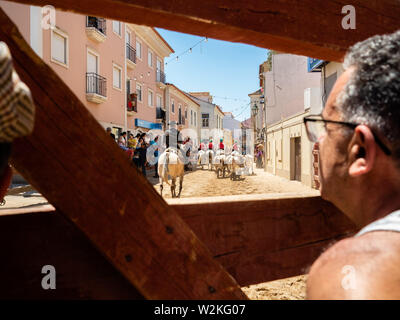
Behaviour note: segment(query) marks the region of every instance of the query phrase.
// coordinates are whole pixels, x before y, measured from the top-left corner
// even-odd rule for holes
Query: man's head
[[[112,130],[111,129],[110,127],[107,127],[106,130],[107,133],[110,134]]]
[[[400,186],[400,31],[389,35],[372,37],[351,47],[347,53],[344,62],[345,72],[339,77],[330,94],[322,114],[324,119],[345,122],[352,125],[325,122],[325,134],[319,138],[320,158],[320,170],[321,194],[323,198],[331,201],[351,217],[355,221],[362,224],[362,218],[354,213],[356,208],[361,208],[360,201],[371,200],[375,197],[380,197],[381,201]]]

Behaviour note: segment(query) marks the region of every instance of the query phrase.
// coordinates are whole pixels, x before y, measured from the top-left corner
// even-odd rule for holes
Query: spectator
[[[112,137],[115,142],[115,136],[112,132],[112,130],[109,126],[108,128],[107,126],[106,133],[110,135],[110,137]]]
[[[304,119],[309,140],[319,144],[319,168],[320,190],[322,198],[330,201],[354,222],[360,231],[354,236],[337,242],[322,254],[312,266],[307,279],[307,296],[311,299],[400,299],[400,271],[399,267],[400,255],[400,31],[386,35],[377,35],[356,44],[349,49],[344,60],[344,71],[339,77],[331,91],[322,114],[318,116],[309,116]]]
[[[158,141],[159,137],[157,136],[150,142],[150,146],[153,146],[154,150],[154,156],[157,161],[156,160],[155,167],[155,175],[152,177],[157,178],[159,177],[158,172],[158,160],[159,152]]]
[[[122,132],[118,140],[118,144],[122,150],[123,149],[128,155],[130,160],[132,160],[134,151],[130,149],[126,146],[126,132]]]
[[[141,169],[144,176],[146,177],[146,170],[145,166],[146,164],[146,160],[147,146],[145,140],[145,133],[141,134],[143,135],[140,135],[136,149],[138,153],[138,159],[139,169]]]
[[[136,137],[135,138],[133,134],[129,134],[128,144],[128,148],[135,151],[136,147],[138,141]]]

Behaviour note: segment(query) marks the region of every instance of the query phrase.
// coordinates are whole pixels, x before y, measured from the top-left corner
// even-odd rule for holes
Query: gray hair
[[[344,89],[337,99],[337,103],[346,121],[366,124],[377,133],[390,143],[389,147],[392,151],[395,159],[400,160],[400,30],[396,32],[388,35],[376,35],[356,44],[349,48],[344,60],[344,70],[354,66],[355,69]]]

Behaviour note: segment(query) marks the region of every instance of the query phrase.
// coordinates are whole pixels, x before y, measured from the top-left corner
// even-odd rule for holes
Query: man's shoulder
[[[308,276],[307,287],[307,297],[314,299],[346,299],[391,298],[385,295],[389,291],[382,289],[400,281],[400,271],[398,267],[400,260],[400,233],[396,233],[384,231],[371,232],[359,237],[347,238],[336,243],[325,251],[314,263],[311,268]],[[400,298],[400,286],[390,291],[395,296]],[[349,279],[355,279],[355,288],[346,288],[346,284],[351,286]]]

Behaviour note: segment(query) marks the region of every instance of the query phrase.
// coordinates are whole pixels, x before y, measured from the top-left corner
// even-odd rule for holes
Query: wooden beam
[[[0,265],[0,299],[68,299],[72,300],[81,299],[143,299],[142,295],[100,254],[80,231],[60,214],[50,211],[39,212],[26,214],[28,210],[24,208],[25,214],[7,215],[0,214],[0,253],[4,261]],[[56,271],[56,290],[43,290],[41,283],[43,278],[46,274],[41,273],[44,265],[53,265]]]
[[[211,256],[209,251],[184,222],[135,168],[131,166],[124,153],[106,134],[104,130],[75,95],[53,70],[36,55],[22,37],[17,28],[4,12],[0,9],[0,38],[7,43],[13,56],[15,67],[21,78],[31,89],[37,108],[34,131],[32,135],[18,140],[13,145],[12,162],[16,169],[42,194],[86,235],[95,246],[136,288],[145,298],[154,299],[243,299],[247,298],[233,278]]]
[[[191,199],[180,204],[171,204],[197,235],[209,248],[213,255],[227,270],[241,286],[274,280],[307,273],[308,268],[327,246],[342,238],[350,235],[356,231],[356,227],[346,216],[330,203],[323,200],[319,197],[305,197],[273,199],[268,195],[240,196],[217,197],[213,199]]]
[[[338,240],[355,232],[355,226],[335,207],[317,197],[272,199],[267,195],[236,196],[228,202],[220,202],[227,197],[217,197],[213,199],[184,199],[183,204],[175,204],[171,205],[204,243],[208,246],[215,260],[219,261],[242,286],[270,281],[306,273],[308,268],[327,246]],[[8,268],[21,272],[20,261],[12,254],[8,254],[8,242],[4,241],[18,224],[23,227],[13,235],[12,252],[18,252],[18,256],[24,256],[29,265],[24,271],[25,284],[19,286],[42,291],[39,283],[34,285],[39,266],[47,261],[56,261],[57,266],[63,264],[58,248],[67,248],[65,258],[69,263],[68,268],[63,270],[64,277],[71,279],[76,270],[82,270],[82,280],[92,262],[87,259],[81,259],[90,246],[77,232],[73,233],[73,227],[63,219],[55,217],[61,215],[52,209],[42,207],[42,213],[31,213],[31,208],[17,210],[1,210],[0,213],[17,213],[19,214],[4,220],[0,215],[0,244],[4,244],[0,249],[1,255],[4,251],[13,258],[8,259]],[[120,282],[110,271],[107,275],[110,282],[110,294],[115,292],[111,289]],[[8,274],[6,279],[0,278],[0,282],[14,281],[10,273],[3,273],[0,265],[0,274]],[[85,291],[98,294],[91,289],[91,284],[85,282]],[[68,286],[78,288],[79,284],[73,278]],[[11,296],[17,298],[23,297],[22,293],[18,291]],[[36,243],[41,240],[40,246],[31,247],[29,243]],[[95,274],[89,280],[94,283],[99,276]],[[108,290],[104,288],[99,291],[104,294]],[[37,250],[42,250],[47,254],[43,254]],[[68,234],[66,238],[59,236]],[[56,230],[51,232],[45,230]],[[73,234],[77,235],[72,239]],[[25,230],[29,225],[29,230]]]
[[[367,38],[373,35],[387,33],[400,29],[400,2],[396,0],[367,1],[363,0],[289,0],[273,1],[251,0],[243,1],[221,0],[217,1],[211,0],[179,0],[175,1],[155,0],[83,0],[79,1],[71,0],[12,0],[10,1],[42,6],[51,4],[60,9],[133,23],[147,25],[229,41],[245,43],[280,51],[333,61],[340,61],[347,48],[356,42]],[[356,29],[346,30],[342,28],[342,20],[345,16],[342,12],[342,8],[347,5],[353,5],[356,13]]]

